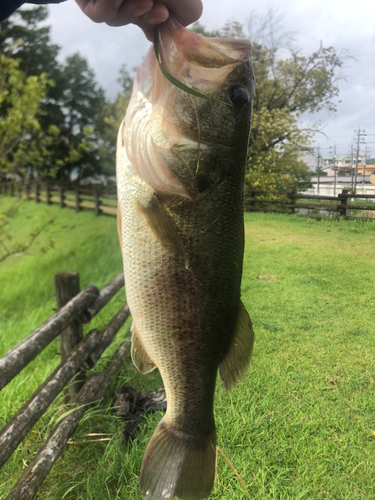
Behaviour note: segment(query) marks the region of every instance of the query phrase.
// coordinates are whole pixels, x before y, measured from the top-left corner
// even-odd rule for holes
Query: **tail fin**
[[[146,500],[159,500],[170,499],[176,496],[183,500],[201,500],[210,494],[214,482],[216,447],[216,440],[215,429],[208,437],[195,437],[168,428],[162,419],[148,445],[143,461],[140,479],[140,488]]]

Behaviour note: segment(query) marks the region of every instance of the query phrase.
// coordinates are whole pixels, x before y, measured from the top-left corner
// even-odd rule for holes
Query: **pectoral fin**
[[[240,302],[239,312],[236,327],[229,350],[219,366],[219,372],[224,388],[229,393],[245,375],[249,365],[252,353],[254,340],[254,334],[250,318],[242,302]]]
[[[133,322],[131,329],[132,333],[131,356],[134,365],[142,374],[146,374],[150,372],[156,368],[156,366],[151,359],[144,348],[137,331],[135,326]]]
[[[184,246],[171,217],[167,214],[155,194],[153,194],[146,204],[138,202],[138,207],[139,209],[146,219],[155,237],[160,243],[161,245],[178,254],[183,258],[186,270],[189,268],[189,258]]]

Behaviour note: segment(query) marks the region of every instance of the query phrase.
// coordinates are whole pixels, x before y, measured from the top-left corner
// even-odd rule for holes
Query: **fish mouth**
[[[247,63],[250,57],[251,45],[249,40],[243,40],[219,38],[208,38],[186,29],[172,16],[159,27],[157,32],[159,52],[159,61],[165,70],[184,84],[198,91],[209,95],[216,94],[226,81],[229,75],[236,67]]]
[[[157,29],[159,62],[152,46],[145,59],[137,71],[131,100],[128,107],[123,130],[126,156],[138,175],[150,184],[155,192],[185,197],[193,201],[196,196],[222,180],[227,167],[220,167],[218,174],[204,172],[229,163],[230,149],[238,149],[238,137],[247,133],[241,133],[243,120],[237,117],[241,111],[232,107],[229,90],[240,83],[246,90],[251,46],[249,41],[206,37],[187,30],[172,17]],[[168,73],[191,89],[219,101],[219,103],[191,95],[170,82],[159,69],[159,63]],[[241,142],[247,144],[247,136]],[[225,126],[219,126],[224,120]]]
[[[168,56],[169,60],[182,56],[189,62],[196,65],[207,68],[220,68],[232,64],[245,62],[249,59],[251,47],[250,42],[246,40],[229,39],[212,37],[208,38],[186,29],[172,16],[158,28],[159,40],[162,55]]]

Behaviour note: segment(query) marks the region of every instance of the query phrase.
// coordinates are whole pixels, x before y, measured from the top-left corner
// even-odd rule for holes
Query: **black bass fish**
[[[240,290],[244,244],[244,177],[254,89],[254,79],[250,58],[249,41],[203,37],[184,28],[171,18],[158,29],[159,62],[152,47],[136,74],[132,96],[119,132],[117,149],[118,225],[123,257],[127,300],[132,314],[132,361],[143,374],[158,367],[166,390],[168,405],[166,414],[157,427],[145,453],[140,478],[141,491],[148,500],[160,500],[178,497],[184,500],[198,500],[209,495],[214,481],[216,442],[213,410],[215,385],[218,370],[225,389],[230,391],[245,374],[250,361],[254,337],[250,319],[240,299]],[[216,100],[192,96],[168,81],[160,70],[159,61],[166,71],[185,85]]]

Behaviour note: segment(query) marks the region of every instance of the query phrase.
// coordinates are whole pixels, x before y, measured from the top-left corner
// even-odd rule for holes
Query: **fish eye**
[[[235,86],[230,89],[229,94],[229,98],[232,104],[237,108],[241,108],[248,104],[250,100],[249,94],[246,88],[245,88],[241,86]]]

